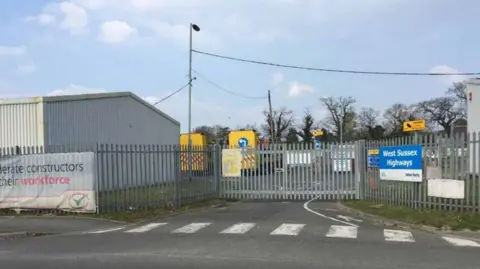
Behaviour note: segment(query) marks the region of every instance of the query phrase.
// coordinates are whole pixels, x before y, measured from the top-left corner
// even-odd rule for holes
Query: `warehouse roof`
[[[34,97],[12,98],[0,98],[0,104],[10,104],[33,103],[41,103],[69,101],[76,101],[85,100],[100,99],[130,97],[141,103],[145,106],[151,109],[162,116],[179,125],[179,122],[160,110],[136,95],[131,92],[113,92],[109,93],[82,94],[74,95],[62,95],[54,96]]]

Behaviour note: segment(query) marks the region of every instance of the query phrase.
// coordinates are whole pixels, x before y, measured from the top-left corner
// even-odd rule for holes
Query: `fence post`
[[[180,150],[181,150],[180,146],[175,145],[173,146],[174,160],[174,165],[175,173],[174,171],[175,179],[175,201],[177,209],[180,209],[181,205],[181,190],[180,192],[181,184],[180,180],[181,178],[181,171]]]
[[[365,140],[358,140],[356,143],[356,152],[355,161],[355,170],[354,170],[356,175],[355,186],[355,199],[359,199],[360,200],[364,199],[364,187],[366,180],[366,171],[367,167],[366,162],[366,153]]]
[[[217,142],[214,147],[214,177],[216,192],[217,198],[221,198],[222,193],[220,188],[221,186],[220,182],[221,176],[221,169],[222,165],[221,156],[221,148],[219,144]]]

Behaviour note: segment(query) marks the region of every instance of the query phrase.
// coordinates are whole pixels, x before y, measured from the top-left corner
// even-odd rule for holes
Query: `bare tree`
[[[269,111],[265,110],[263,112],[266,122],[262,127],[263,132],[266,136],[270,137],[270,141],[272,141],[272,134],[275,142],[280,142],[282,137],[283,139],[287,133],[289,128],[293,126],[294,122],[294,116],[293,111],[286,108],[287,107],[283,107],[272,111],[272,115],[270,115]],[[273,126],[273,130],[270,126],[270,120],[272,120]]]
[[[357,115],[356,120],[356,124],[359,137],[365,139],[381,139],[383,136],[385,131],[384,127],[380,123],[380,112],[372,108],[363,107]]]
[[[300,125],[299,124],[299,129],[297,133],[302,139],[305,143],[311,143],[313,139],[313,136],[312,131],[318,127],[310,110],[306,109],[304,116]]]
[[[364,132],[368,131],[369,128],[373,128],[375,126],[379,123],[379,118],[380,114],[379,112],[372,108],[366,107],[362,107],[357,115],[356,119],[357,123],[357,127],[360,132]]]
[[[457,101],[455,97],[439,97],[426,101],[418,103],[418,108],[422,110],[428,118],[428,120],[442,127],[445,133],[449,135],[451,132],[452,123],[457,119],[462,117],[462,111],[457,106]]]
[[[448,96],[453,96],[456,101],[456,107],[460,118],[465,119],[467,118],[467,98],[466,85],[463,83],[459,82],[457,83],[453,83],[453,86],[446,91],[448,92],[446,92]]]
[[[324,123],[336,136],[340,140],[344,140],[344,137],[348,137],[353,135],[353,130],[355,123],[355,110],[353,106],[356,101],[353,97],[327,97],[323,98],[319,98],[321,102],[329,112],[329,114],[325,120]]]
[[[419,118],[419,112],[417,107],[413,105],[407,105],[398,103],[393,105],[384,112],[385,126],[387,132],[394,136],[403,135],[403,122],[408,121],[415,120]]]

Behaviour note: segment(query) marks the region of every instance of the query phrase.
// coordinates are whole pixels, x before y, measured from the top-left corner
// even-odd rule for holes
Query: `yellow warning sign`
[[[324,134],[322,130],[316,130],[312,131],[312,134],[315,136],[323,136],[323,134]]]
[[[421,131],[425,129],[426,124],[425,120],[416,120],[412,121],[408,121],[403,123],[403,131],[406,132],[417,131]]]
[[[241,150],[239,149],[223,149],[222,152],[222,173],[223,177],[240,177],[241,175],[241,169],[242,157]]]
[[[367,153],[369,155],[378,155],[379,153],[379,149],[370,149],[372,150],[368,150]]]

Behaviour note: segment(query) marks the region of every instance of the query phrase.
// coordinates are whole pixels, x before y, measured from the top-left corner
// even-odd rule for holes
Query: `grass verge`
[[[233,200],[219,199],[207,199],[203,200],[184,205],[178,209],[175,207],[165,208],[149,209],[134,211],[130,211],[114,213],[106,213],[102,214],[92,215],[94,217],[111,220],[128,222],[130,223],[139,222],[156,218],[169,215],[175,213],[183,213],[198,209],[204,209],[214,207],[219,207],[227,205],[228,202],[233,202]]]
[[[468,213],[449,211],[438,211],[425,208],[420,209],[416,209],[408,207],[397,206],[393,206],[375,203],[371,201],[345,201],[344,205],[361,211],[367,213],[390,219],[417,225],[426,225],[445,230],[451,230],[455,231],[464,230],[476,231],[480,230],[480,213]]]

